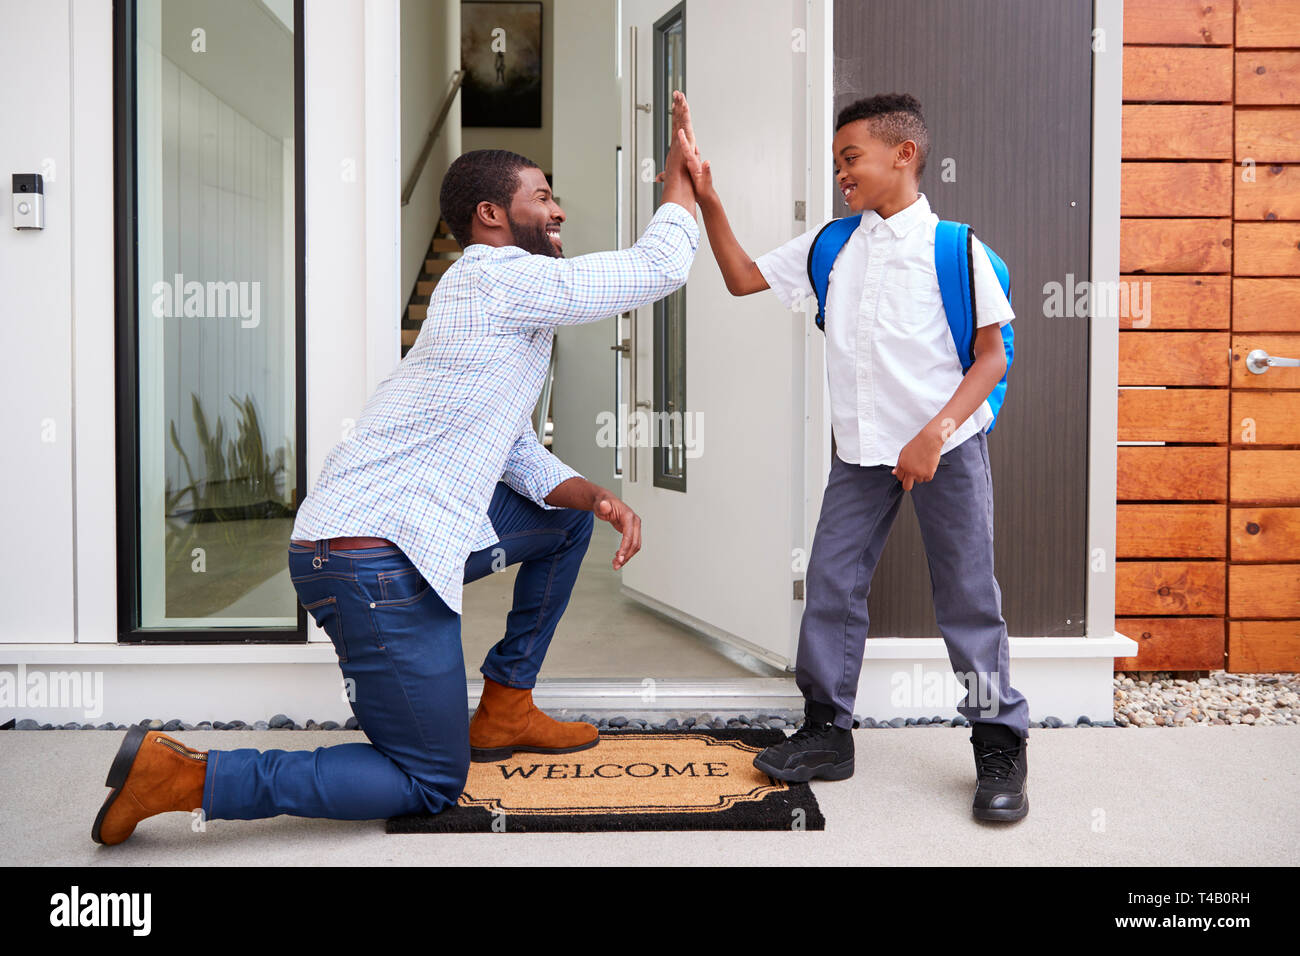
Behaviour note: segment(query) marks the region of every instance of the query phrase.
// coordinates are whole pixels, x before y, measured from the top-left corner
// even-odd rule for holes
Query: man
[[[504,149],[469,152],[452,163],[441,189],[442,215],[465,252],[440,281],[420,335],[406,358],[370,398],[354,431],[334,448],[298,514],[289,551],[290,574],[301,602],[331,638],[352,692],[353,710],[370,741],[304,751],[196,751],[163,734],[132,727],[112,764],[106,785],[112,788],[91,830],[96,843],[117,844],[128,838],[139,821],[160,812],[200,808],[209,819],[251,819],[282,815],[366,820],[422,811],[436,813],[457,803],[472,759],[496,760],[518,751],[555,754],[595,747],[599,735],[592,724],[555,722],[534,706],[530,693],[586,552],[595,515],[623,533],[612,567],[620,569],[640,549],[640,520],[620,499],[574,472],[540,446],[529,422],[549,360],[555,326],[594,321],[651,303],[684,285],[699,240],[691,171],[699,169],[683,98],[677,93],[661,206],[632,249],[563,259],[560,229],[565,217],[536,164]],[[460,637],[461,586],[514,562],[521,564],[504,638],[486,655],[482,700],[469,726]]]

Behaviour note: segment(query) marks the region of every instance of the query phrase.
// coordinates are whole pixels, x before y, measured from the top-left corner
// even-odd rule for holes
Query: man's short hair
[[[841,110],[837,117],[836,132],[850,122],[866,119],[872,134],[892,147],[910,139],[915,142],[917,148],[916,175],[918,180],[924,171],[930,147],[929,134],[923,115],[920,102],[910,94],[891,93],[878,95],[858,100]]]
[[[503,149],[483,149],[466,152],[453,161],[442,182],[439,196],[441,216],[463,250],[471,241],[471,227],[478,204],[482,202],[491,202],[508,210],[512,199],[520,186],[519,171],[525,168],[541,168],[525,156]]]

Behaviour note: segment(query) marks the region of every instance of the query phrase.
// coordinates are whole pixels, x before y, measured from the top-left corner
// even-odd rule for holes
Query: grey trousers
[[[1023,737],[1028,736],[1028,704],[1011,685],[1007,628],[1001,613],[1001,592],[994,573],[993,492],[986,435],[981,431],[942,456],[932,481],[914,483],[911,493],[928,561],[936,617],[955,676],[968,692],[956,709],[971,722],[1001,723]],[[810,718],[850,729],[869,624],[867,600],[871,579],[901,504],[904,489],[889,465],[865,467],[846,463],[834,455],[807,570],[804,608],[795,674]]]

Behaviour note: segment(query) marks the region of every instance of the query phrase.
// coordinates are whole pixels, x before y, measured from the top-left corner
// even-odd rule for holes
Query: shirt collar
[[[510,245],[502,246],[494,246],[483,243],[473,243],[463,249],[460,258],[471,260],[483,258],[511,258],[528,255],[527,251],[517,246]]]
[[[900,238],[922,222],[932,213],[927,198],[923,193],[919,193],[917,198],[913,203],[886,219],[882,218],[874,209],[863,212],[859,228],[867,232],[871,231],[881,222],[892,231],[896,237]]]

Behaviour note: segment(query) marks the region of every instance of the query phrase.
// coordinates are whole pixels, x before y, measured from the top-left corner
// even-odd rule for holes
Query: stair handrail
[[[451,86],[427,136],[413,170],[402,192],[401,203],[403,207],[409,204],[436,140],[440,133],[464,78],[464,71],[457,69],[451,75]]]

